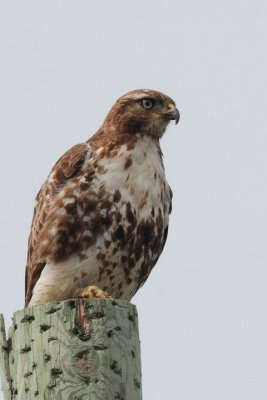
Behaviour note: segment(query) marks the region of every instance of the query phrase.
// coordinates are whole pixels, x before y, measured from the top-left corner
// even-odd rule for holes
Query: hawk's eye
[[[151,109],[153,107],[154,103],[155,102],[151,99],[143,99],[142,102],[142,106],[146,109]]]

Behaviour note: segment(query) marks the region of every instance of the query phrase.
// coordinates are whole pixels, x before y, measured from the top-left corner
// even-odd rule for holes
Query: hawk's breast
[[[71,297],[77,288],[91,285],[95,285],[108,292],[115,298],[122,298],[130,300],[138,288],[144,283],[162,251],[164,243],[164,234],[168,225],[168,218],[170,202],[170,190],[166,180],[159,146],[150,136],[141,137],[130,149],[126,145],[122,145],[110,153],[104,156],[104,149],[100,148],[93,152],[91,156],[82,168],[82,173],[73,179],[69,186],[65,186],[64,194],[60,193],[65,208],[58,208],[54,213],[59,213],[57,225],[53,223],[53,228],[57,233],[51,242],[50,248],[54,250],[47,257],[47,263],[34,289],[32,302],[36,296],[40,300],[42,292],[49,293],[49,286],[57,295],[59,300]],[[59,247],[65,253],[62,259],[56,257]]]

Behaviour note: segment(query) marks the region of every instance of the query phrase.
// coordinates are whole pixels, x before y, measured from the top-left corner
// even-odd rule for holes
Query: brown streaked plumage
[[[119,98],[111,109],[99,130],[85,143],[75,145],[61,157],[54,167],[37,195],[29,242],[26,276],[26,292],[25,305],[34,305],[53,300],[61,300],[78,297],[107,297],[120,298],[129,300],[146,280],[162,251],[166,240],[168,228],[168,218],[171,208],[171,189],[166,181],[159,142],[170,120],[178,122],[179,114],[172,99],[162,93],[152,90],[135,90]]]

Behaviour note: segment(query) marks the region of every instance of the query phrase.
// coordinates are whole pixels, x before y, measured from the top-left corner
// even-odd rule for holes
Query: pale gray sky
[[[267,151],[266,72],[267,4],[265,0],[228,0],[118,1],[0,0],[0,129],[1,211],[0,216],[1,256],[0,309],[9,324],[12,313],[23,306],[24,288],[24,270],[34,197],[53,164],[64,151],[74,144],[84,141],[98,128],[109,108],[119,95],[136,88],[151,88],[161,90],[176,100],[181,113],[180,125],[170,127],[162,141],[167,177],[175,195],[168,241],[163,254],[148,281],[133,300],[139,309],[143,376],[143,396],[145,400],[179,399],[186,400],[265,400],[267,396],[267,246]]]

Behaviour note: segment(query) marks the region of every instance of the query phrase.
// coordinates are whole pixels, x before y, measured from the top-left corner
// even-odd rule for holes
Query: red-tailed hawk
[[[170,120],[179,121],[179,114],[173,100],[160,92],[152,90],[134,90],[119,98],[108,114],[102,126],[87,142],[75,145],[60,158],[53,168],[37,195],[29,242],[26,276],[26,307],[54,300],[61,300],[79,297],[109,297],[130,300],[147,278],[162,252],[167,236],[169,214],[171,210],[171,189],[166,181],[159,142]]]

